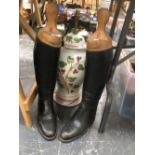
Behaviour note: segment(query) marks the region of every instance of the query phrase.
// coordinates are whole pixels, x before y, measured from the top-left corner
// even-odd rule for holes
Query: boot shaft
[[[34,50],[34,66],[35,70],[36,80],[38,87],[39,94],[41,98],[43,97],[47,97],[53,93],[56,81],[57,67],[60,50],[60,48],[53,47],[44,43],[38,38],[37,38],[35,43]]]
[[[92,101],[95,100],[99,100],[100,97],[105,86],[106,82],[108,79],[108,72],[110,68],[111,62],[112,64],[113,55],[112,48],[110,49],[108,49],[101,52],[93,52],[87,51],[86,55],[86,59],[85,74],[85,76],[83,85],[83,97],[86,101],[88,97],[90,100],[90,97]],[[85,96],[87,97],[85,99],[84,95]]]

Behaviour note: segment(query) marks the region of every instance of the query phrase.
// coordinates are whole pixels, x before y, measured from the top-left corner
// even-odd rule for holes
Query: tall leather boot
[[[103,90],[105,86],[107,80],[109,68],[112,61],[113,56],[112,49],[112,43],[111,39],[106,33],[103,29],[105,26],[109,17],[108,12],[108,11],[104,9],[100,9],[98,12],[98,27],[95,33],[89,36],[87,42],[86,63],[85,72],[85,76],[83,86],[83,92],[81,105],[79,109],[76,112],[71,119],[63,128],[60,134],[59,139],[60,141],[65,142],[65,143],[70,142],[82,136],[92,124],[94,121],[97,109],[97,106]],[[100,22],[100,19],[104,19],[102,20]]]
[[[57,5],[53,4],[47,4],[46,10],[46,14],[48,22],[46,27],[41,29],[40,30],[37,37],[34,48],[34,63],[36,79],[37,84],[38,88],[38,106],[37,123],[38,129],[43,138],[47,140],[51,140],[55,139],[56,135],[56,115],[54,110],[53,101],[53,94],[55,86],[56,80],[57,70],[57,66],[59,57],[61,42],[60,34],[56,29],[55,19],[57,14]]]

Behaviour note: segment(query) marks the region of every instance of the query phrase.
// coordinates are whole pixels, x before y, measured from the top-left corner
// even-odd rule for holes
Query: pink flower
[[[76,58],[78,62],[80,61],[81,57],[79,56],[76,57]]]
[[[60,70],[63,75],[65,72],[65,71],[66,70],[62,69]]]
[[[79,70],[75,69],[73,70],[73,74],[75,74],[79,72],[77,71]]]

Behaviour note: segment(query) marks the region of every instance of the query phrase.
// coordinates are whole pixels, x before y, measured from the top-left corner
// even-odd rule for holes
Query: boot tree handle
[[[47,44],[51,46],[58,47],[62,46],[61,45],[62,36],[60,32],[57,29],[57,21],[58,7],[56,3],[48,2],[48,4],[46,6],[45,10],[47,19],[47,23],[46,27],[42,28],[38,33],[38,36],[41,40],[42,41]]]
[[[97,11],[97,15],[98,25],[97,30],[101,30],[104,31],[105,29],[105,27],[108,21],[109,17],[109,11],[106,9],[102,8]]]
[[[56,4],[52,3],[48,3],[45,10],[47,19],[47,27],[49,27],[51,31],[56,29],[57,21],[58,7]]]
[[[97,14],[98,26],[95,32],[91,34],[90,35],[87,40],[87,50],[90,51],[95,52],[99,51],[103,51],[112,47],[112,40],[105,30],[106,25],[109,19],[109,11],[106,9],[102,8],[98,10]]]

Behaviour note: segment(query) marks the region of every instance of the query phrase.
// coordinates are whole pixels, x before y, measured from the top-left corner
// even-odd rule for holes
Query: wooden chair
[[[37,86],[36,82],[34,82],[29,92],[28,91],[28,95],[26,97],[25,95],[22,84],[20,78],[19,79],[19,103],[21,111],[24,121],[26,127],[31,127],[32,125],[32,120],[31,116],[30,111],[31,106],[37,94]],[[23,18],[19,11],[19,23],[20,25],[30,37],[33,41],[35,41],[36,35],[36,34],[32,28],[27,24],[26,19]],[[42,25],[40,14],[40,12],[38,6],[38,2],[37,0],[33,0],[33,1],[35,8],[35,12],[37,20],[37,23],[40,28]]]

